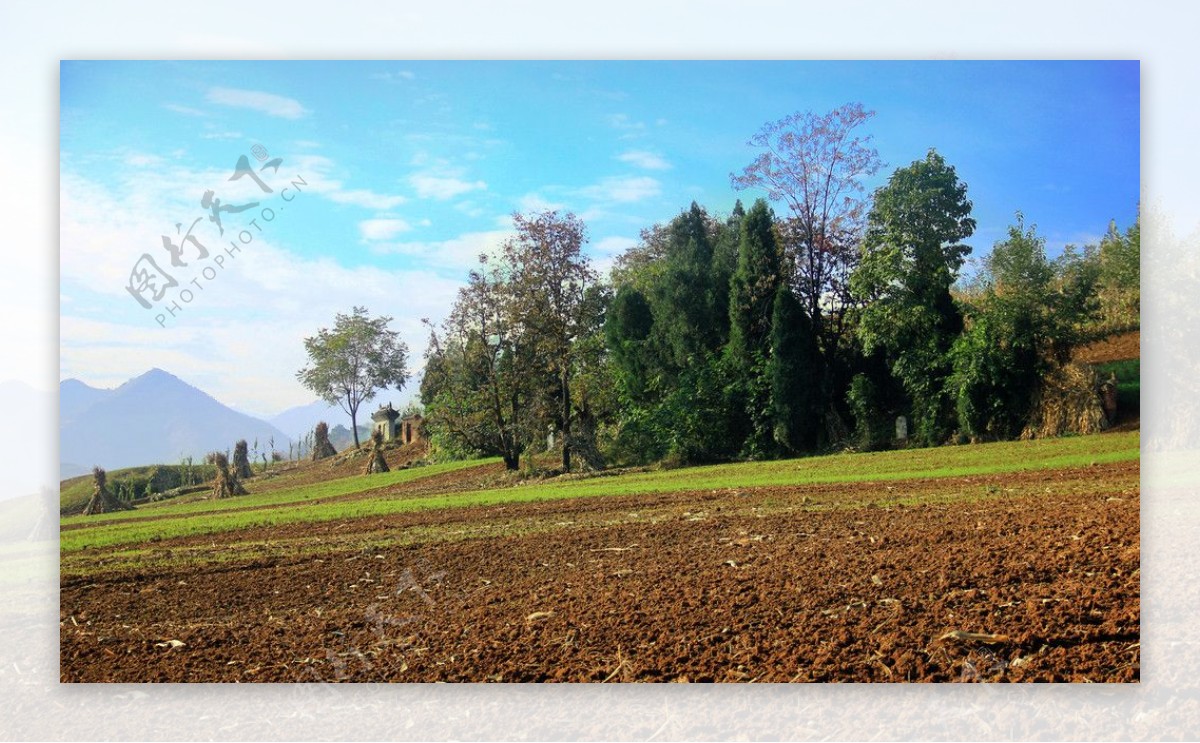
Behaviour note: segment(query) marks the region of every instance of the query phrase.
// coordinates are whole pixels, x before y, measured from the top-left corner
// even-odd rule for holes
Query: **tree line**
[[[1069,362],[1071,347],[1109,331],[1137,327],[1139,314],[1139,224],[1121,231],[1113,224],[1099,245],[1068,249],[1051,261],[1043,239],[1018,213],[1007,235],[964,277],[975,225],[966,185],[936,149],[892,173],[884,185],[868,195],[862,182],[883,167],[870,137],[861,132],[874,113],[849,103],[826,114],[800,113],[766,125],[750,142],[760,154],[730,181],[735,189],[765,189],[767,197],[717,217],[696,202],[669,222],[644,229],[639,244],[619,257],[609,279],[601,281],[585,252],[586,226],[574,214],[514,214],[514,236],[480,259],[443,324],[431,324],[420,395],[433,445],[451,456],[499,455],[512,470],[536,452],[561,449],[561,468],[659,461],[695,463],[791,456],[849,446],[869,450],[893,445],[896,415],[908,417],[911,441],[919,445],[1016,437],[1028,421],[1045,375]]]

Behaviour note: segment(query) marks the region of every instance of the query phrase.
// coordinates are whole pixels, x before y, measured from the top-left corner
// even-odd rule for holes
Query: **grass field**
[[[989,475],[1082,466],[1134,460],[1139,456],[1139,433],[1118,434],[860,454],[845,454],[789,460],[628,473],[623,475],[519,483],[510,486],[447,493],[415,495],[394,487],[480,465],[476,462],[455,462],[368,476],[358,476],[223,500],[160,504],[153,508],[88,517],[70,517],[62,519],[61,549],[64,555],[87,548],[113,547],[197,535],[216,535],[241,529],[372,517],[416,511],[502,505],[564,499],[787,486],[875,482],[902,483],[908,480]],[[892,491],[895,502],[921,502],[920,493],[902,487]]]

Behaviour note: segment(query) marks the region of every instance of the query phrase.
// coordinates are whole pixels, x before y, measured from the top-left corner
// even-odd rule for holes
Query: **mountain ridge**
[[[258,441],[260,449],[269,449],[273,438],[275,449],[286,452],[291,440],[288,435],[266,421],[232,409],[201,389],[157,366],[109,390],[93,387],[75,378],[60,381],[60,477],[96,465],[110,469],[161,463],[174,463],[188,456],[201,461],[209,451],[230,449],[237,440]]]

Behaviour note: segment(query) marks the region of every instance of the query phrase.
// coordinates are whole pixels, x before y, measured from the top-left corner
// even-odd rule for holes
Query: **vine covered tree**
[[[1046,254],[1045,239],[1037,234],[1036,226],[1026,227],[1023,215],[1019,211],[1006,239],[997,243],[983,262],[968,309],[967,328],[952,347],[954,373],[952,384],[957,398],[958,420],[963,431],[975,438],[1008,438],[1018,435],[1026,424],[1042,380],[1053,370],[1067,363],[1081,327],[1093,308],[1079,302],[1070,276],[1060,276]]]
[[[362,448],[358,436],[357,411],[362,402],[371,398],[379,391],[392,387],[400,390],[407,380],[407,347],[399,338],[398,333],[387,328],[393,318],[385,316],[372,318],[365,307],[354,307],[350,314],[337,314],[333,329],[321,328],[316,335],[303,340],[311,363],[296,374],[300,382],[330,405],[337,404],[349,415],[356,448]]]

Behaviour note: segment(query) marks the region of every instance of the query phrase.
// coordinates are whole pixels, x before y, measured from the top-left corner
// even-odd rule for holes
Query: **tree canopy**
[[[327,403],[339,405],[350,416],[356,449],[360,446],[357,428],[357,412],[361,403],[383,389],[392,388],[401,389],[407,380],[407,347],[400,339],[398,333],[387,328],[393,318],[386,316],[372,318],[365,307],[355,306],[350,314],[336,314],[333,329],[321,328],[315,336],[305,338],[304,344],[310,363],[297,373],[298,380]]]
[[[750,142],[761,153],[731,181],[736,189],[760,188],[784,208],[778,216],[766,198],[719,216],[693,201],[672,219],[644,228],[639,244],[619,256],[608,280],[598,277],[585,252],[586,227],[577,216],[552,212],[513,215],[514,234],[471,272],[447,320],[431,331],[421,395],[435,447],[454,454],[498,454],[511,470],[548,449],[561,448],[562,471],[570,471],[574,454],[595,468],[605,463],[695,463],[801,454],[844,446],[878,449],[898,445],[894,416],[910,416],[910,441],[927,446],[958,438],[1007,438],[1020,433],[1048,379],[1062,369],[1073,346],[1107,328],[1137,326],[1139,237],[1137,223],[1122,232],[1113,224],[1101,244],[1067,249],[1050,261],[1043,238],[1022,216],[981,260],[971,281],[959,284],[976,226],[966,184],[936,149],[896,171],[868,197],[863,182],[883,165],[864,127],[874,114],[857,103],[822,114],[799,113],[766,125]]]
[[[875,192],[859,264],[851,278],[851,290],[864,304],[858,334],[866,354],[880,349],[889,356],[893,372],[901,382],[909,398],[918,438],[928,444],[943,442],[953,425],[953,410],[945,385],[950,372],[948,351],[962,328],[961,315],[949,291],[971,249],[962,242],[973,234],[975,227],[966,186],[940,154],[931,149],[926,157],[894,172],[885,186]]]

